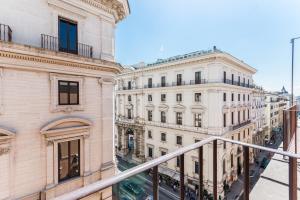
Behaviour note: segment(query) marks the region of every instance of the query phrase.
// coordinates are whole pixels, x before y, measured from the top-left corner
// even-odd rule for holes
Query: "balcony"
[[[76,47],[75,49],[66,48],[62,48],[59,44],[59,38],[57,37],[41,34],[41,48],[53,51],[59,51],[69,53],[76,54],[80,56],[92,58],[93,56],[93,48],[92,46],[80,43],[77,42]]]
[[[231,126],[230,130],[235,130],[247,125],[251,123],[251,120],[247,120],[247,121],[240,123],[236,125]]]
[[[183,147],[172,152],[124,171],[112,177],[98,181],[92,184],[63,195],[56,198],[56,200],[64,200],[79,199],[93,194],[106,188],[114,186],[117,192],[113,198],[120,199],[119,195],[120,181],[125,181],[132,177],[149,170],[153,171],[151,174],[152,179],[151,184],[153,199],[158,200],[160,189],[158,171],[159,173],[159,167],[163,165],[169,160],[179,158],[179,199],[184,200],[186,192],[185,177],[185,154],[192,151],[197,151],[197,159],[199,162],[197,182],[199,186],[198,189],[198,198],[203,200],[205,194],[204,189],[203,158],[206,144],[212,146],[212,156],[210,157],[212,164],[212,195],[213,199],[220,199],[220,191],[217,184],[222,180],[218,180],[218,167],[222,167],[217,164],[218,156],[218,146],[224,143],[224,142],[234,144],[240,147],[240,154],[243,155],[243,165],[241,166],[243,169],[243,184],[241,190],[243,198],[247,200],[250,198],[250,186],[251,182],[250,173],[250,149],[253,149],[267,152],[288,158],[286,162],[288,166],[287,171],[289,175],[288,178],[288,182],[287,189],[284,194],[280,196],[281,198],[295,200],[297,199],[297,159],[300,159],[300,155],[294,153],[260,146],[223,138],[219,137],[214,137],[212,136],[201,141],[185,147]],[[271,193],[259,193],[259,198],[255,199],[263,199]],[[280,183],[274,182],[272,183],[281,186]],[[257,190],[251,190],[251,196],[253,196],[252,192]],[[268,192],[276,193],[276,190]],[[270,186],[262,185],[262,187],[268,187]]]
[[[12,31],[10,27],[10,26],[2,24],[0,24],[0,41],[2,41],[11,42],[12,40]]]

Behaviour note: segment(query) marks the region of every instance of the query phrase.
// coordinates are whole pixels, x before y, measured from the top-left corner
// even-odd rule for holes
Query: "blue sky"
[[[130,0],[131,14],[124,20],[118,24],[116,34],[116,60],[124,65],[133,64],[143,61],[147,63],[156,61],[157,58],[164,58],[180,54],[188,53],[193,51],[210,49],[215,45],[220,49],[229,53],[249,64],[259,70],[254,77],[256,83],[263,86],[266,90],[279,90],[284,84],[288,91],[290,91],[291,57],[291,48],[290,39],[296,36],[300,36],[300,0],[181,0]],[[295,44],[295,93],[300,96],[300,39]]]

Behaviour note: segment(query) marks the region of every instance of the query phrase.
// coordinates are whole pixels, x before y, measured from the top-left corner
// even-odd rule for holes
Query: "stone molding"
[[[121,72],[121,68],[120,64],[113,62],[105,60],[84,57],[76,55],[72,55],[67,53],[61,52],[51,51],[35,47],[30,47],[23,45],[17,44],[10,42],[11,43],[0,41],[1,46],[0,47],[0,57],[12,59],[22,60],[28,62],[40,63],[52,65],[68,66],[71,67],[108,72],[117,73]]]
[[[3,80],[2,82],[3,76],[3,69],[4,68],[0,67],[0,115],[4,113],[3,98],[4,94],[3,96]]]

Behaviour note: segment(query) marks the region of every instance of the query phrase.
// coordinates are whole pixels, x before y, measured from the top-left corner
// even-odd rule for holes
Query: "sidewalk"
[[[288,175],[289,171],[288,166],[288,160],[283,159],[283,156],[275,154],[272,158],[269,164],[266,169],[261,175],[259,180],[253,189],[250,194],[250,199],[257,200],[255,199],[272,200],[276,200],[289,199],[289,184]],[[297,172],[298,192],[298,199],[300,199],[300,194],[299,190],[300,184],[300,171],[298,166]],[[298,145],[298,149],[300,149],[300,137],[298,137],[297,140]],[[282,149],[282,144],[278,149]],[[300,128],[297,129],[299,134]]]

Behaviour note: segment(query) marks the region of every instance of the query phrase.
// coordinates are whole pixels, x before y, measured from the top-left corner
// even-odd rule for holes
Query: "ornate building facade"
[[[254,86],[252,76],[257,70],[227,53],[221,51],[215,48],[213,50],[196,52],[164,59],[160,59],[156,62],[151,64],[141,64],[129,67],[117,78],[116,107],[116,148],[118,156],[125,157],[137,162],[143,162],[171,152],[179,148],[196,142],[213,135],[252,143],[252,136],[254,125],[251,119],[252,94]],[[242,151],[238,146],[224,143],[218,143],[218,165],[223,167],[218,168],[219,194],[223,192],[224,185],[231,184],[242,171],[243,156]],[[185,155],[186,184],[193,189],[197,188],[198,170],[199,166],[197,152],[191,152]],[[204,173],[205,187],[208,191],[212,191],[212,147],[207,145],[204,149]],[[171,160],[163,165],[159,166],[159,172],[177,181],[179,177],[179,160]]]
[[[114,174],[116,169],[113,157],[113,107],[115,75],[121,71],[121,66],[114,61],[114,34],[116,23],[130,13],[127,1],[123,0],[102,1],[98,0],[27,0],[23,1],[11,0],[2,4],[0,8],[0,154],[0,199],[50,199]],[[95,193],[95,198],[109,199],[111,195],[111,188]]]

